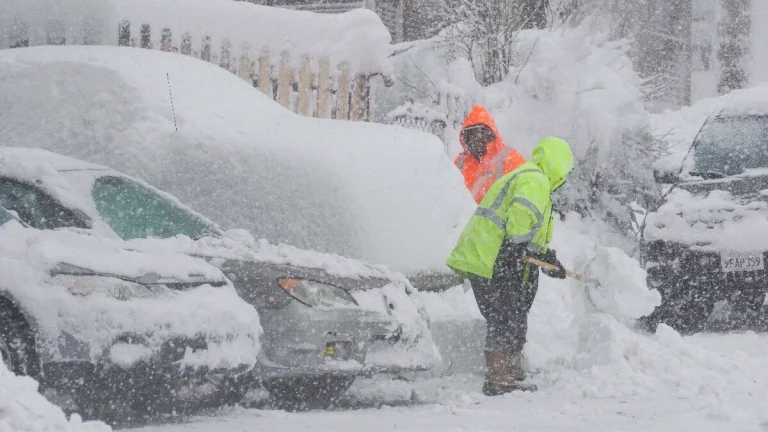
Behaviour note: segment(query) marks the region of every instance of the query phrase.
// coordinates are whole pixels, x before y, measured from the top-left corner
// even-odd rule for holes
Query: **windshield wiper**
[[[689,174],[693,176],[701,177],[707,180],[712,179],[720,179],[725,177],[725,175],[719,172],[715,171],[690,171]]]

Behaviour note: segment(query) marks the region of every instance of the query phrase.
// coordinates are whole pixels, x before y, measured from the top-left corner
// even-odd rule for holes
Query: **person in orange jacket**
[[[460,142],[464,150],[457,155],[454,163],[460,170],[465,180],[465,184],[479,205],[490,187],[494,184],[496,180],[526,162],[525,158],[514,149],[505,145],[489,112],[482,105],[475,105],[467,117],[460,132]]]

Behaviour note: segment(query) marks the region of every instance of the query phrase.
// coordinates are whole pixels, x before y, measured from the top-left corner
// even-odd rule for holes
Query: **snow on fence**
[[[244,41],[239,48],[233,46],[226,37],[217,43],[206,35],[196,40],[188,31],[177,36],[169,27],[156,31],[148,24],[140,24],[138,34],[131,22],[124,20],[119,23],[118,36],[118,45],[144,48],[184,54],[218,65],[243,79],[283,106],[301,115],[345,120],[370,121],[373,117],[370,89],[372,74],[351,74],[348,63],[332,64],[328,57],[321,57],[318,62],[312,62],[306,54],[297,61],[288,50],[279,53],[280,60],[276,67],[271,60],[272,53],[262,47],[256,55],[250,43]]]
[[[285,107],[299,114],[323,118],[373,121],[370,85],[374,77],[382,76],[386,85],[391,84],[392,66],[388,57],[391,52],[391,34],[374,10],[360,8],[341,13],[328,14],[282,8],[229,0],[111,0],[92,4],[85,2],[63,8],[49,8],[43,3],[15,0],[9,6],[0,0],[0,49],[49,45],[112,45],[140,47],[184,54],[218,65],[242,78]],[[53,4],[64,0],[45,0]]]
[[[409,102],[388,113],[387,118],[391,124],[430,133],[439,137],[444,143],[446,152],[449,152],[450,143],[456,138],[448,135],[460,128],[472,107],[473,102],[463,96],[447,90],[437,93],[433,100],[422,103],[415,103]]]

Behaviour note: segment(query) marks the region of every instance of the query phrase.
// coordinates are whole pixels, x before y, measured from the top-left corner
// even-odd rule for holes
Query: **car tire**
[[[324,409],[337,404],[346,391],[350,388],[355,380],[355,376],[342,376],[325,375],[314,377],[297,377],[266,380],[262,383],[264,387],[281,407],[285,409],[311,409],[315,408]]]
[[[35,347],[34,335],[25,317],[6,298],[0,297],[0,358],[6,365],[10,371],[17,375],[29,376],[39,381],[40,377],[40,366]]]

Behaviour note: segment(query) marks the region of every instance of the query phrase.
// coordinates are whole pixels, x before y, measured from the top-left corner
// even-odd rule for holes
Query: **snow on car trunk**
[[[97,421],[82,422],[80,415],[73,415],[69,420],[61,409],[50,402],[38,392],[39,385],[33,378],[16,376],[8,370],[4,363],[0,361],[0,432],[55,432],[108,432],[112,430],[108,425]]]
[[[39,147],[112,167],[144,180],[179,197],[185,203],[227,228],[245,228],[258,238],[378,262],[404,272],[431,270],[447,272],[444,261],[475,206],[460,176],[435,136],[383,125],[307,118],[286,111],[247,83],[219,67],[181,55],[129,48],[91,47],[40,47],[0,52],[0,97],[7,109],[0,119],[2,145]]]
[[[145,359],[159,350],[164,342],[173,337],[202,338],[207,344],[207,348],[193,353],[190,349],[178,362],[179,366],[204,367],[212,369],[254,365],[260,348],[258,339],[262,332],[256,310],[241,299],[219,270],[204,261],[173,253],[127,251],[125,243],[61,231],[40,231],[23,227],[14,220],[0,226],[0,271],[3,275],[3,287],[30,313],[41,335],[37,342],[40,358],[67,358],[73,346],[59,344],[62,336],[83,349],[94,363],[102,360],[111,361],[126,367]],[[125,334],[143,338],[144,351],[113,344]],[[132,278],[146,275],[147,270],[167,280],[151,287],[132,282]],[[190,269],[204,279],[183,290],[168,288],[164,283],[185,282],[190,276]],[[59,268],[61,263],[86,267],[73,269]],[[83,274],[82,270],[91,270],[99,275]],[[211,286],[213,282],[226,283],[222,286]]]

